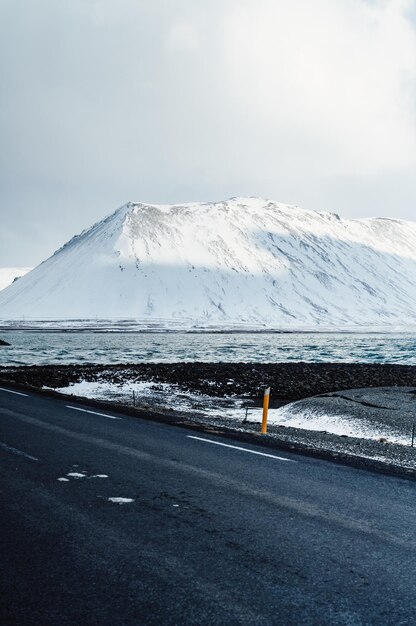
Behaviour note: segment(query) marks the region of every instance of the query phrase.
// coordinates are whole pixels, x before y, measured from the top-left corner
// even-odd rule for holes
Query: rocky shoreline
[[[272,408],[294,401],[321,394],[356,388],[397,386],[410,387],[416,386],[416,366],[385,364],[336,363],[224,363],[182,362],[180,363],[149,363],[106,365],[87,364],[36,366],[14,366],[0,367],[0,378],[11,383],[26,384],[35,387],[63,388],[83,380],[93,382],[108,382],[116,385],[124,382],[151,381],[155,383],[167,383],[177,385],[185,391],[200,393],[216,397],[235,396],[249,400],[257,406],[261,406],[263,389],[268,386],[272,388],[270,404]]]

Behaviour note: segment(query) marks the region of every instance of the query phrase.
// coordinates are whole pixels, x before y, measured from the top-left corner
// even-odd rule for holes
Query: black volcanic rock
[[[12,344],[9,344],[9,343],[5,341],[0,339],[0,346],[9,346]]]
[[[156,384],[171,383],[186,392],[200,393],[215,397],[235,396],[253,402],[258,406],[262,405],[264,387],[271,386],[270,407],[275,408],[287,403],[317,395],[367,387],[392,387],[397,386],[416,387],[416,366],[392,364],[337,363],[226,363],[183,362],[179,363],[148,363],[101,365],[86,364],[70,365],[20,366],[0,367],[0,381],[30,385],[36,387],[48,386],[54,388],[64,387],[83,380],[93,382],[103,382],[118,385],[127,382],[149,381]]]

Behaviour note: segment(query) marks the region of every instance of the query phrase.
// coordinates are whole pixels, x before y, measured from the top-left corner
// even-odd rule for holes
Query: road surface
[[[416,624],[416,486],[413,482],[256,446],[163,424],[159,424],[66,401],[0,389],[0,487],[1,509],[0,557],[0,621],[6,624],[66,625],[171,624],[387,624]]]

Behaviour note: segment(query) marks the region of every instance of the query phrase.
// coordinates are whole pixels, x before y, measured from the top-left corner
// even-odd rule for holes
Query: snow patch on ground
[[[82,381],[66,387],[54,389],[61,393],[95,399],[115,401],[133,405],[133,401],[138,406],[150,408],[156,410],[174,410],[189,413],[199,412],[211,416],[224,416],[243,420],[245,414],[244,403],[242,399],[229,396],[216,398],[206,395],[183,391],[177,386],[166,383],[158,383],[145,381],[133,382],[126,382],[119,385],[106,382],[94,382]]]
[[[128,382],[116,385],[110,383],[82,381],[71,386],[57,389],[61,393],[72,394],[94,399],[121,402],[132,405],[134,390],[136,406],[145,406],[157,410],[171,409],[192,415],[198,413],[214,418],[226,418],[241,424],[246,416],[244,400],[234,397],[219,398],[183,391],[174,385],[149,382]],[[383,437],[394,443],[408,445],[410,439],[379,425],[347,415],[333,415],[317,411],[301,409],[294,404],[289,404],[280,408],[268,410],[268,423],[272,425],[332,433],[336,435],[377,440]],[[247,422],[261,423],[262,409],[258,407],[248,407]]]
[[[134,502],[134,499],[130,498],[118,497],[110,497],[109,496],[108,501],[119,504],[123,504],[130,503]]]
[[[360,420],[350,416],[332,415],[316,411],[300,411],[290,404],[270,412],[270,416],[269,423],[281,425],[289,427],[315,431],[323,431],[341,436],[346,436],[360,438],[379,440],[381,438],[387,438],[390,442],[408,445],[410,439],[380,427],[378,427],[364,420]]]

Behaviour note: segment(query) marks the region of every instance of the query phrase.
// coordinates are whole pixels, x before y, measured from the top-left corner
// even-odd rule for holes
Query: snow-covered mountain
[[[153,205],[129,202],[105,219],[71,240],[47,260],[0,293],[0,319],[134,318],[144,324],[160,323],[170,327],[234,327],[286,329],[371,326],[407,329],[411,325],[416,326],[416,223],[384,218],[345,220],[335,214],[310,211],[257,198],[234,198],[224,202],[176,205]]]
[[[0,267],[0,290],[1,290],[12,284],[15,279],[19,278],[30,271],[32,268],[22,267]]]

